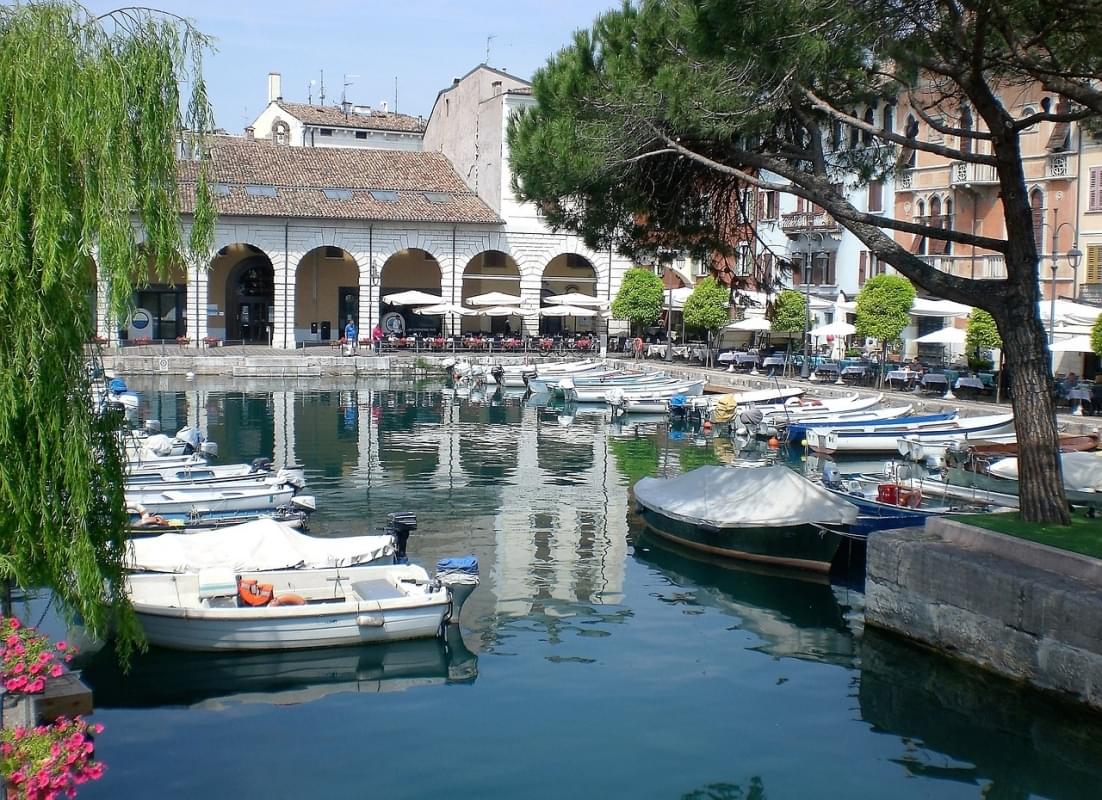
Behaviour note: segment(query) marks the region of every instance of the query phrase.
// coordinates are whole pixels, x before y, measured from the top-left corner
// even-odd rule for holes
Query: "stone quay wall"
[[[881,627],[988,670],[1102,711],[1102,561],[942,519],[928,521],[926,528],[883,532],[868,538],[866,590],[866,624]]]

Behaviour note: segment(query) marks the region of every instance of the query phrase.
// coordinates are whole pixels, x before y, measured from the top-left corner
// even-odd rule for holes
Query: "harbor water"
[[[635,518],[629,489],[643,475],[670,474],[738,457],[736,443],[668,429],[664,421],[616,424],[604,414],[541,406],[516,395],[457,389],[432,381],[362,381],[331,389],[308,382],[199,383],[152,378],[131,382],[141,395],[143,415],[161,420],[165,431],[196,424],[220,447],[220,462],[248,461],[260,455],[304,464],[317,507],[309,530],[320,537],[377,532],[389,512],[414,511],[419,524],[409,543],[411,559],[430,568],[440,556],[474,554],[483,578],[447,641],[276,654],[214,655],[151,651],[122,676],[109,648],[81,655],[85,678],[95,693],[95,719],[106,726],[95,747],[108,769],[101,781],[81,787],[81,798],[389,798],[771,798],[1096,798],[1102,796],[1102,725],[1072,708],[863,627],[860,577],[819,579],[693,556],[651,538]]]

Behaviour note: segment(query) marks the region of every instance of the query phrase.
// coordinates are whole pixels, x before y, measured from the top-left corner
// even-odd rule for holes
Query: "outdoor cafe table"
[[[914,381],[918,374],[917,372],[907,369],[902,370],[891,370],[886,374],[885,379],[890,385],[893,381],[897,381],[906,387]]]
[[[785,357],[781,356],[770,356],[762,359],[762,368],[768,371],[771,376],[774,372],[775,368],[784,368],[786,363]]]
[[[717,360],[722,364],[728,364],[734,366],[753,365],[757,363],[758,358],[757,354],[744,352],[731,351],[720,355]]]
[[[844,367],[841,371],[840,375],[842,378],[851,377],[855,380],[862,380],[866,378],[868,373],[868,367],[861,365],[850,365]]]
[[[949,385],[948,380],[944,374],[936,373],[930,373],[924,375],[921,380],[923,389],[930,391],[944,391],[948,389]]]
[[[1090,403],[1092,399],[1092,390],[1088,387],[1077,387],[1069,390],[1067,395],[1070,405],[1072,403],[1073,413],[1081,413],[1082,409],[1082,403]]]
[[[835,380],[840,376],[841,369],[840,365],[833,363],[821,363],[815,368],[814,373],[817,377]]]
[[[963,389],[968,389],[978,391],[983,391],[985,387],[983,383],[978,377],[970,376],[962,376],[957,379],[954,384],[954,389],[958,390]]]

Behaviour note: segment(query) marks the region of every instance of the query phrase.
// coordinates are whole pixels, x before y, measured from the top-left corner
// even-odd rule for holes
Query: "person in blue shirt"
[[[357,338],[358,332],[355,323],[352,318],[349,318],[345,327],[344,337],[349,346],[349,352],[354,353],[356,352],[357,344]]]

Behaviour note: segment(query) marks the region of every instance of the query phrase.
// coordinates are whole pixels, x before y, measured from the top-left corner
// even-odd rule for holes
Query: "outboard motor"
[[[505,371],[504,367],[499,364],[494,366],[491,370],[491,374],[495,381],[501,386],[504,382],[504,377]]]
[[[687,397],[683,394],[677,394],[672,397],[669,402],[669,412],[672,420],[677,421],[684,421],[688,415],[689,407],[689,402]]]
[[[274,481],[277,486],[291,486],[296,492],[302,490],[306,484],[303,466],[295,465],[291,465],[279,469],[275,474]]]
[[[143,425],[143,429],[147,435],[159,434],[162,430],[162,426],[160,421],[155,419],[147,419]]]
[[[270,471],[272,464],[271,460],[265,457],[258,457],[253,459],[250,465],[252,473]]]
[[[439,559],[436,566],[436,579],[449,589],[452,600],[452,609],[448,619],[449,623],[458,624],[461,611],[463,604],[479,583],[479,570],[477,558],[472,556]]]
[[[203,441],[199,448],[199,453],[209,459],[216,458],[218,454],[218,446],[216,442],[207,441]]]
[[[123,379],[119,378],[113,378],[108,382],[107,389],[113,394],[119,395],[127,391],[127,385]]]
[[[201,433],[196,429],[189,426],[185,426],[176,433],[175,439],[185,444],[184,453],[190,454],[198,450],[203,440]]]
[[[417,529],[416,515],[411,512],[395,512],[387,515],[387,523],[384,533],[394,536],[396,549],[395,558],[396,563],[407,563],[406,551],[408,539],[411,532]]]
[[[839,482],[840,478],[837,466],[834,462],[829,460],[824,462],[822,469],[822,481],[823,485],[832,488],[836,488],[840,485]]]

